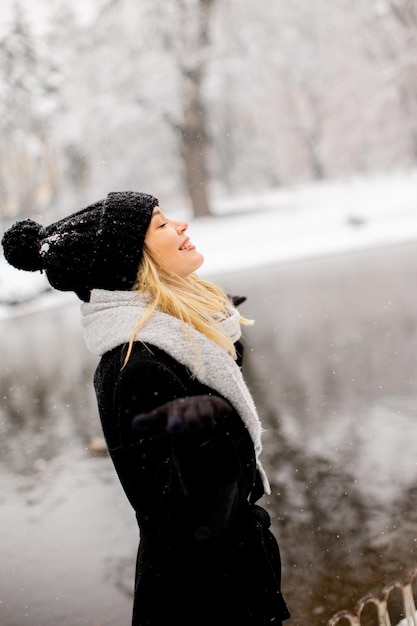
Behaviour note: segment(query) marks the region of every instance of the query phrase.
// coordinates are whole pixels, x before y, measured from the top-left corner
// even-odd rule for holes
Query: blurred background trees
[[[317,179],[340,177],[414,167],[417,161],[417,6],[411,0],[333,0],[293,0],[289,2],[238,0],[141,0],[85,0],[73,3],[20,0],[5,0],[0,11],[0,139],[1,215],[4,225],[20,216],[73,211],[113,190],[130,188],[151,192],[171,207],[180,206],[197,216],[210,214],[217,199]]]
[[[8,30],[0,39],[0,154],[1,200],[2,214],[6,216],[28,216],[33,210],[33,206],[42,207],[54,200],[59,186],[57,178],[58,174],[52,152],[52,121],[56,107],[57,89],[55,84],[54,67],[42,42],[36,41],[19,5],[15,5]]]

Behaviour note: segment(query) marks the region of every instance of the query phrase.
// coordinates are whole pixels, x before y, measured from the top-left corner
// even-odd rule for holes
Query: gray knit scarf
[[[246,426],[254,444],[258,466],[266,494],[270,493],[269,483],[259,459],[262,448],[261,438],[262,428],[252,396],[243,378],[241,370],[232,357],[225,349],[192,327],[188,327],[188,337],[181,323],[177,318],[157,310],[152,315],[146,324],[138,330],[135,340],[154,345],[167,353],[194,373],[201,383],[213,389],[229,401],[238,413]],[[128,343],[134,327],[146,311],[146,304],[139,292],[122,291],[92,290],[90,302],[81,304],[82,322],[86,346],[92,353],[100,356],[117,346]],[[220,321],[224,326],[233,342],[237,341],[241,335],[238,310],[229,306],[229,317]],[[199,355],[197,361],[193,344],[197,347]]]

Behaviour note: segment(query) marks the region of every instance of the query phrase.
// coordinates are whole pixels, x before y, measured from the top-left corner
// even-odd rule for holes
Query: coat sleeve
[[[142,359],[123,370],[119,378],[116,400],[119,416],[120,438],[121,445],[118,455],[129,459],[129,468],[125,471],[132,502],[138,514],[138,520],[152,520],[153,528],[158,527],[161,533],[167,536],[187,534],[198,540],[222,534],[232,521],[237,501],[239,479],[241,472],[239,456],[228,426],[233,409],[226,401],[210,395],[194,396],[187,395],[187,389],[171,369],[155,359]],[[199,421],[204,416],[204,426],[199,428]],[[212,414],[206,422],[208,406]],[[171,415],[171,428],[166,416]],[[190,421],[194,425],[188,429]]]

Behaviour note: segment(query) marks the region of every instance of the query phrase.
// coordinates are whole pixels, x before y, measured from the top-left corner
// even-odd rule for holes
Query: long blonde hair
[[[137,332],[147,321],[156,309],[179,319],[183,325],[185,332],[192,343],[192,338],[189,332],[190,326],[202,333],[228,351],[236,359],[236,351],[232,340],[219,322],[221,318],[228,316],[227,306],[233,306],[231,299],[223,289],[212,283],[201,278],[194,273],[184,277],[172,272],[167,264],[144,244],[142,258],[135,283],[131,291],[141,292],[148,306],[145,313],[138,321],[131,334],[125,361],[125,365],[130,356]],[[254,321],[241,316],[239,321],[244,325],[250,325]]]

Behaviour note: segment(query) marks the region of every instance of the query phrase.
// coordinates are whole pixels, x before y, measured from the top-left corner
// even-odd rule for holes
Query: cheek
[[[145,242],[151,251],[166,259],[173,258],[178,251],[178,243],[176,238],[167,236],[161,237],[156,237],[151,235],[145,238]]]

